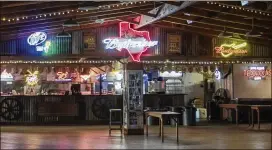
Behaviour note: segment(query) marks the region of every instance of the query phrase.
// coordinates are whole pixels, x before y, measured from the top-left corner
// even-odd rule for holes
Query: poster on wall
[[[168,53],[181,53],[181,35],[175,34],[168,34],[167,37],[167,45]]]
[[[143,98],[142,94],[143,90],[143,82],[142,78],[143,74],[142,71],[127,71],[127,90],[125,96],[126,94],[126,98],[124,101],[124,126],[125,128],[134,129],[142,129],[143,127],[143,115],[142,117],[143,109]]]
[[[94,51],[96,47],[96,37],[94,33],[90,32],[84,32],[83,35],[83,40],[84,44],[83,42],[84,46],[84,51]]]
[[[237,57],[248,56],[250,51],[250,47],[248,43],[246,41],[242,41],[226,40],[221,40],[223,41],[218,40],[214,40],[214,56],[218,57],[222,57],[226,58],[231,57]]]

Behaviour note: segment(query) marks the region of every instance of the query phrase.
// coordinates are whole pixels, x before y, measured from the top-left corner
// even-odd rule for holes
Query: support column
[[[143,115],[143,67],[141,63],[135,63],[128,62],[130,63],[124,64],[124,73],[123,104],[123,117],[124,133],[127,135],[142,135],[144,134]]]

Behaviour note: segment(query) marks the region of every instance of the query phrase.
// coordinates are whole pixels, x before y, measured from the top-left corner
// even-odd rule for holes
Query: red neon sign
[[[126,22],[120,22],[119,25],[119,37],[109,38],[102,40],[104,41],[102,42],[106,44],[106,49],[115,49],[119,51],[126,50],[127,50],[133,61],[140,62],[140,58],[143,52],[147,51],[148,48],[154,46],[158,44],[158,41],[151,41],[150,39],[149,32],[147,31],[137,31],[131,28],[130,27],[130,23]]]
[[[244,70],[244,76],[248,77],[250,79],[256,80],[265,79],[265,77],[271,77],[271,69],[265,69],[261,67],[256,67],[256,70],[255,68],[253,69],[249,68],[251,69]]]

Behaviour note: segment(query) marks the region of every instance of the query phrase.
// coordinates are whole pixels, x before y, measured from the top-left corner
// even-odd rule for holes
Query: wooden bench
[[[148,122],[148,118],[151,117],[155,117],[159,118],[160,134],[159,134],[161,137],[162,142],[164,142],[164,119],[165,117],[169,117],[173,119],[175,121],[176,125],[176,132],[177,142],[179,142],[178,129],[179,122],[178,118],[180,114],[181,115],[180,113],[172,112],[160,112],[148,111],[144,114],[146,114],[146,122]],[[148,136],[148,124],[146,124],[146,136]]]
[[[272,110],[272,105],[252,105],[251,108],[252,123],[252,127],[254,127],[254,110],[256,110],[257,114],[258,129],[260,129],[260,111],[263,110]]]

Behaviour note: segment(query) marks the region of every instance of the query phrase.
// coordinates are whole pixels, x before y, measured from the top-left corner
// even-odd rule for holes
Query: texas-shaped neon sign
[[[149,32],[147,31],[137,31],[131,28],[130,27],[130,23],[126,22],[120,22],[119,25],[119,37],[108,38],[103,40],[103,43],[106,44],[106,49],[115,49],[119,51],[126,50],[127,50],[131,57],[133,61],[140,62],[140,58],[143,52],[148,51],[146,50],[150,47],[152,47],[158,44],[158,41],[151,41],[150,39]]]

